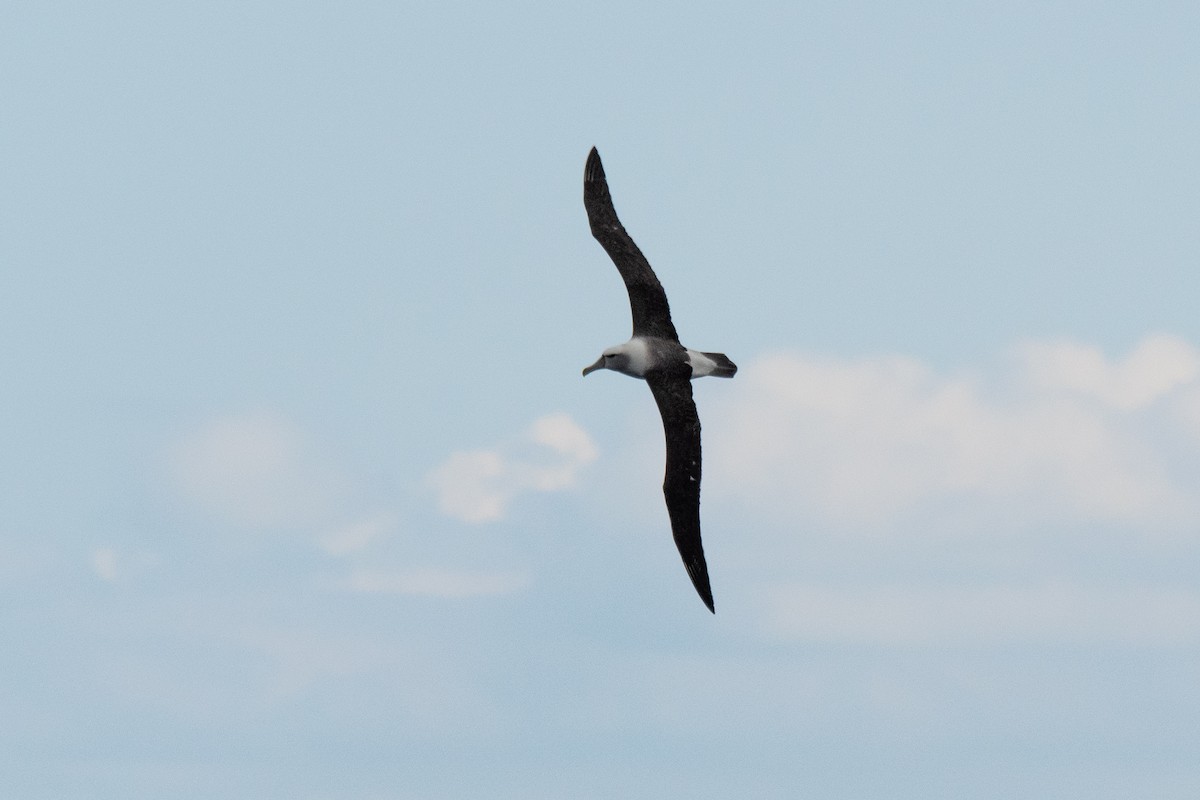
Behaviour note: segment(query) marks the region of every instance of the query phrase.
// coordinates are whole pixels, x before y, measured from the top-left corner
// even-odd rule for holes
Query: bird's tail
[[[715,365],[710,374],[717,377],[732,378],[736,373],[738,368],[725,354],[719,353],[704,352],[703,355],[713,361]]]

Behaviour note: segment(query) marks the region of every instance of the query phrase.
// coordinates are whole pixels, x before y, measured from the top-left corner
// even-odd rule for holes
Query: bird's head
[[[621,347],[610,347],[604,351],[596,362],[582,370],[583,377],[599,369],[605,369],[628,373],[630,357]]]

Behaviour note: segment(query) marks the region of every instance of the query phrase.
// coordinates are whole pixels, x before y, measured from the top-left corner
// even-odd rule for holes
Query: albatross
[[[633,327],[631,340],[605,350],[597,361],[582,370],[584,376],[603,368],[647,381],[663,420],[666,448],[666,463],[663,489],[674,540],[690,579],[709,611],[716,612],[702,544],[699,509],[701,473],[701,428],[690,380],[709,375],[732,379],[738,368],[725,354],[691,350],[682,345],[671,319],[666,293],[650,265],[617,217],[599,154],[593,146],[586,163],[584,178],[584,202],[592,233],[615,264],[625,284],[631,305]]]

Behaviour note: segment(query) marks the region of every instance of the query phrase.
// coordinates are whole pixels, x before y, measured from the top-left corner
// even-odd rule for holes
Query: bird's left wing
[[[665,291],[647,260],[618,219],[598,152],[593,147],[585,164],[584,202],[593,236],[599,241],[618,269],[626,286],[631,306],[634,336],[649,336],[678,341],[678,336],[672,322]]]
[[[700,515],[701,449],[701,427],[692,392],[689,365],[683,364],[679,368],[655,371],[645,375],[662,416],[666,443],[666,464],[663,488],[674,539],[687,571],[696,590],[707,607],[715,613],[714,602],[701,540]]]

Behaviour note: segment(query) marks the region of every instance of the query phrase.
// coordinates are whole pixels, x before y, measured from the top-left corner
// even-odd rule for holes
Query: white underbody
[[[647,372],[656,367],[654,350],[649,342],[643,337],[635,337],[623,344],[604,350],[604,355],[617,354],[626,356],[628,360],[619,371],[634,377],[644,378]],[[685,348],[693,378],[711,375],[717,367],[716,362],[700,352]]]

